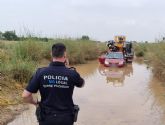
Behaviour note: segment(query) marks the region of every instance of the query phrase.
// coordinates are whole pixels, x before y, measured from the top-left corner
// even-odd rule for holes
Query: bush
[[[3,39],[11,41],[14,40],[12,41],[18,40],[18,36],[16,35],[15,31],[7,31],[1,35],[5,38]]]
[[[5,49],[0,49],[0,73],[1,73],[5,74],[7,69],[7,65],[10,60],[11,56],[7,50]]]
[[[28,60],[35,61],[40,61],[42,58],[43,51],[43,47],[42,47],[40,42],[30,41],[25,41],[21,42],[16,43],[15,47],[14,45],[13,56],[14,58],[19,59],[26,60],[24,59]]]
[[[3,38],[3,34],[0,30],[0,40],[4,39]]]
[[[136,52],[136,56],[139,57],[144,57],[144,51],[138,51],[140,52]]]
[[[51,60],[51,45],[49,44],[43,44],[42,48],[43,46],[42,50],[43,48],[42,53],[42,58],[49,60]]]
[[[0,66],[1,68],[2,75],[3,73],[4,75],[9,77],[19,82],[24,83],[22,82],[27,82],[29,80],[33,73],[35,69],[36,65],[34,62],[31,62],[27,60],[28,61],[23,60],[25,61],[21,60],[16,60],[14,59],[12,60],[6,64],[3,64]]]
[[[10,78],[20,82],[27,82],[32,74],[36,66],[36,63],[30,60],[29,61],[29,57],[25,58],[19,58],[22,57],[18,54],[17,56],[16,53],[17,52],[21,50],[23,46],[22,43],[14,43],[13,45],[13,41],[11,45],[11,43],[4,42],[0,42],[1,43],[3,43],[4,46],[0,48],[0,73],[2,73],[4,75],[9,77]],[[22,46],[18,46],[21,44]]]
[[[153,72],[156,77],[163,81],[165,81],[165,76],[164,78],[165,74],[165,64],[164,66],[165,58],[165,53],[164,55],[165,51],[165,43],[153,43],[155,44],[150,44],[149,49],[149,51],[147,55],[148,61],[149,59],[153,68]]]
[[[0,41],[0,49],[3,49],[5,45],[4,43]]]
[[[12,78],[16,80],[17,81],[21,82],[25,82],[29,81],[29,80],[33,73],[35,68],[35,64],[32,62],[27,61],[23,61],[19,60],[20,61],[16,61],[12,67],[11,66],[10,72],[12,76]]]
[[[135,51],[135,55],[138,57],[144,57],[147,52],[147,50],[148,44],[146,43],[137,43],[134,45]]]
[[[60,40],[56,40],[55,43],[60,42],[64,43],[66,45],[67,51],[67,55],[69,59],[70,64],[77,64],[77,63],[81,64],[86,62],[84,58],[84,52],[82,52],[86,50],[82,50],[82,42],[81,44],[80,40],[63,39],[58,39]],[[83,49],[85,49],[84,47]]]
[[[34,40],[31,40],[11,42],[3,41],[5,42],[0,42],[0,55],[1,59],[0,68],[0,72],[6,76],[9,76],[10,78],[20,82],[27,82],[30,78],[33,72],[37,66],[37,63],[41,64],[42,60],[42,59],[46,59],[50,60],[51,58],[50,54],[52,45],[55,43],[60,42],[65,44],[67,48],[68,56],[70,63],[71,64],[75,64],[80,63],[78,64],[84,63],[88,60],[96,59],[98,56],[100,51],[103,50],[104,43],[98,43],[93,41],[85,40],[62,39],[57,39],[55,40],[50,40],[47,42],[38,41]]]
[[[83,35],[81,39],[82,40],[90,40],[89,36]]]
[[[4,63],[8,61],[10,57],[9,58],[9,53],[5,50],[4,49],[0,49],[0,64]]]
[[[65,39],[58,39],[54,41],[53,41],[51,45],[58,42],[61,42],[65,44],[67,48],[67,51],[70,64],[85,63],[86,63],[87,60],[92,60],[97,58],[99,54],[100,48],[99,44],[97,44],[97,42],[86,40],[81,40]]]

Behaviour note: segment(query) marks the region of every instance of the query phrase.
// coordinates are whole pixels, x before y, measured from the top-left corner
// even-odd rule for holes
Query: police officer
[[[29,103],[38,106],[38,103],[40,108],[38,113],[37,114],[39,115],[38,122],[39,120],[39,125],[73,125],[74,120],[73,122],[74,117],[73,113],[74,109],[74,104],[72,98],[74,87],[74,86],[79,87],[83,87],[84,83],[84,82],[83,78],[81,78],[78,72],[73,68],[68,68],[65,66],[66,58],[66,48],[64,44],[60,43],[57,43],[52,46],[52,56],[53,60],[49,65],[48,67],[40,68],[38,69],[29,82],[28,86],[27,86],[22,95],[23,98],[26,103]],[[41,96],[41,100],[39,104],[32,96],[33,93],[37,93],[38,89],[39,90]]]

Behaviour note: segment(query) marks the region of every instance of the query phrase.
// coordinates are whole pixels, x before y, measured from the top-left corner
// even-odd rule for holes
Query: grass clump
[[[137,53],[136,51],[136,56],[139,57],[144,57],[144,51],[138,51]]]
[[[165,44],[164,42],[160,42],[158,43],[136,43],[135,46],[135,53],[137,57],[143,57],[148,60],[148,61],[150,65],[151,67],[152,65],[152,70],[155,77],[156,77],[160,80],[165,81],[165,62],[164,64],[165,60]]]
[[[9,41],[0,41],[0,73],[1,73],[6,76],[10,77],[10,78],[22,83],[22,82],[26,82],[29,80],[37,65],[41,63],[43,59],[51,60],[51,56],[50,54],[52,45],[58,42],[64,43],[67,47],[68,57],[70,64],[78,64],[85,63],[89,60],[92,60],[97,58],[99,54],[103,47],[103,43],[98,43],[94,41],[88,40],[84,40],[78,39],[80,40],[70,39],[60,39],[50,40],[47,42],[40,41],[36,40],[28,39],[29,40],[21,41]]]
[[[27,82],[28,82],[32,75],[36,67],[34,63],[32,62],[19,60],[15,62],[13,62],[14,64],[8,69],[10,69],[9,71],[11,75],[12,78],[17,81],[22,83]]]
[[[67,48],[67,51],[70,64],[80,64],[85,63],[89,60],[92,60],[97,58],[99,54],[103,47],[104,43],[98,43],[94,41],[89,40],[85,40],[77,39],[79,40],[69,39],[57,39],[51,42],[51,46],[52,45],[55,43],[60,42],[65,44]]]
[[[148,64],[152,67],[152,69],[154,76],[160,80],[165,81],[165,62],[164,64],[165,60],[165,44],[164,42],[161,42],[157,43],[137,43],[134,45],[135,51],[135,55],[138,57],[145,57],[143,58],[147,60]]]
[[[36,66],[36,65],[35,61],[39,60],[38,56],[40,56],[35,53],[37,51],[36,46],[32,48],[30,47],[32,47],[31,43],[23,42],[25,43],[13,42],[15,43],[11,42],[5,41],[7,42],[2,41],[4,42],[0,42],[0,45],[4,44],[1,46],[0,53],[0,73],[4,75],[6,77],[10,77],[8,78],[13,79],[16,81],[23,83],[23,82],[27,82],[32,74]],[[34,52],[31,50],[35,50]],[[38,46],[37,47],[38,49]]]
[[[147,51],[147,49],[148,43],[137,43],[134,45],[135,51],[136,58],[137,57],[145,57],[145,55]]]
[[[33,62],[22,60],[16,60],[14,59],[9,62],[5,64],[1,64],[0,69],[1,67],[1,72],[3,75],[15,80],[16,81],[22,83],[24,83],[28,81],[32,75],[36,67],[35,63]]]
[[[0,49],[0,65],[5,62],[9,60],[10,57],[8,52],[6,50],[2,49]]]
[[[150,61],[153,68],[153,72],[155,76],[159,79],[163,81],[165,81],[165,76],[164,78],[165,74],[165,53],[164,55],[165,51],[165,43],[154,43],[150,44],[149,48],[149,52],[147,53],[147,57]]]
[[[13,57],[19,59],[25,60],[38,61],[42,59],[43,48],[39,42],[31,41],[22,41],[24,42],[19,42],[14,45],[13,52]]]

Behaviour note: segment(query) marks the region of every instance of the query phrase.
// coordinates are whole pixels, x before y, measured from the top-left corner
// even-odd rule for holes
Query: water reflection
[[[125,78],[126,76],[129,77],[133,75],[133,68],[132,64],[127,64],[126,66],[121,68],[115,67],[104,67],[103,65],[99,65],[98,70],[101,75],[106,77],[106,81],[107,83],[116,87],[123,86],[124,84]]]

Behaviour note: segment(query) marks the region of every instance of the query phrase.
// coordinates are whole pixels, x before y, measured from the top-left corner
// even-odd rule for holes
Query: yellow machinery
[[[114,45],[119,48],[119,51],[123,51],[123,48],[126,41],[126,37],[124,36],[115,36],[114,39]]]
[[[112,40],[108,41],[107,45],[109,49],[109,51],[114,52],[123,52],[124,57],[125,55],[126,62],[131,62],[133,61],[134,53],[133,46],[131,41],[126,41],[126,37],[121,35],[122,36],[116,36],[115,35],[114,40]]]

